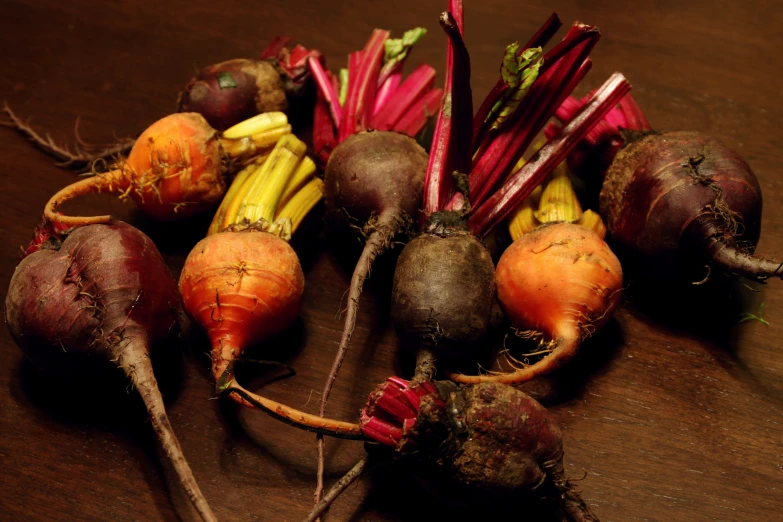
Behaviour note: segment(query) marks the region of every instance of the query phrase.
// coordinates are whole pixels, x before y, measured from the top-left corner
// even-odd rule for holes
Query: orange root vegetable
[[[87,178],[66,187],[54,195],[46,205],[44,213],[48,220],[74,226],[109,222],[112,216],[74,217],[61,215],[56,210],[59,205],[79,195],[91,192],[107,192],[118,193],[121,199],[131,197],[144,212],[156,219],[166,221],[183,219],[215,207],[226,191],[226,179],[240,162],[245,162],[260,154],[266,153],[279,137],[291,132],[286,117],[281,113],[264,113],[227,130],[221,135],[197,113],[176,113],[157,121],[142,133],[127,158],[113,170]]]
[[[305,184],[307,173],[314,173],[316,165],[305,155],[306,145],[291,134],[281,138],[266,161],[252,171],[243,171],[229,190],[230,197],[221,206],[208,236],[195,246],[186,260],[179,283],[184,309],[193,320],[206,330],[212,346],[212,372],[219,393],[230,387],[239,387],[234,380],[234,364],[247,347],[265,340],[289,327],[297,317],[304,288],[304,275],[297,256],[287,241],[303,215],[315,205],[322,195],[322,182],[316,178]],[[277,211],[282,198],[287,195],[289,201],[284,208],[290,215],[279,215]],[[248,406],[254,405],[235,393],[232,398]],[[303,187],[291,195],[286,188],[292,184]]]
[[[593,211],[582,212],[563,164],[541,194],[535,194],[524,202],[510,225],[512,235],[523,232],[501,256],[496,271],[498,299],[512,325],[518,330],[517,335],[540,341],[540,349],[524,358],[543,356],[530,366],[505,353],[513,372],[474,376],[457,374],[448,375],[451,380],[464,383],[497,382],[512,384],[523,382],[552,371],[572,358],[583,340],[601,328],[612,315],[620,300],[623,278],[619,261],[602,238],[605,228]],[[535,200],[539,198],[537,210],[533,210]]]

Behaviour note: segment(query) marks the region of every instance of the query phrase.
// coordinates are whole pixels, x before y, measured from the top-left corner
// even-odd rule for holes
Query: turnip
[[[216,520],[198,486],[170,425],[149,358],[149,347],[171,340],[171,334],[178,329],[179,308],[176,284],[153,242],[145,235],[127,224],[116,222],[76,228],[60,243],[63,232],[50,228],[50,238],[38,249],[30,249],[13,274],[6,299],[6,321],[15,340],[32,362],[43,371],[64,374],[94,371],[97,361],[116,365],[126,374],[146,405],[151,423],[185,490],[204,521]]]
[[[582,144],[580,155],[571,160],[577,173],[593,171],[606,172],[599,199],[601,212],[612,240],[629,262],[640,265],[644,275],[654,280],[669,279],[673,277],[692,277],[699,271],[698,281],[704,278],[706,264],[708,277],[713,269],[759,281],[782,276],[781,263],[753,255],[760,236],[762,197],[758,181],[746,162],[734,151],[716,139],[694,132],[652,132],[643,114],[631,97],[627,97]],[[568,122],[574,109],[578,109],[584,101],[569,100],[559,111],[559,118]],[[601,160],[586,162],[584,158]]]
[[[214,208],[224,196],[228,179],[245,162],[252,162],[267,153],[280,137],[292,132],[283,113],[265,113],[240,123],[219,134],[198,113],[175,113],[156,122],[143,132],[126,159],[120,162],[116,169],[89,177],[66,187],[54,195],[47,204],[44,213],[48,220],[72,226],[108,222],[112,216],[76,217],[64,216],[56,212],[57,207],[71,198],[90,192],[117,192],[122,199],[129,197],[147,214],[156,219],[166,221],[180,220]]]

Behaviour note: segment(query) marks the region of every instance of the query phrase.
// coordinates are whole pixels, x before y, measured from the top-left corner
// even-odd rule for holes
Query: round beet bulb
[[[206,67],[200,71],[186,86],[179,99],[179,112],[196,112],[202,114],[209,124],[217,130],[224,130],[259,113],[276,111],[286,112],[288,108],[286,89],[280,71],[268,60],[233,59]]]
[[[705,265],[757,280],[781,275],[780,263],[753,256],[760,233],[762,198],[758,181],[746,162],[735,152],[716,139],[694,132],[670,132],[645,136],[628,144],[616,157],[606,174],[600,197],[600,208],[611,237],[626,253],[632,253],[648,275],[664,279],[678,273],[703,275]]]

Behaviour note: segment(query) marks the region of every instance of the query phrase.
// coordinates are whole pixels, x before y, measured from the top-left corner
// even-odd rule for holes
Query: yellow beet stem
[[[236,139],[228,139],[223,137],[219,138],[224,150],[230,157],[241,160],[247,157],[258,155],[273,147],[281,137],[291,134],[292,130],[290,125],[276,128],[249,136]]]
[[[607,231],[602,219],[599,214],[591,210],[587,210],[575,224],[582,226],[591,230],[597,234],[601,239],[605,239],[606,233]]]
[[[272,223],[276,209],[281,196],[290,179],[306,152],[306,146],[301,140],[290,134],[284,136],[280,139],[267,160],[261,168],[262,172],[254,176],[255,179],[246,197],[246,204],[243,211],[238,214],[237,219],[254,223],[262,219]]]
[[[228,139],[237,139],[246,137],[284,127],[288,124],[287,116],[281,112],[268,112],[256,115],[233,126],[223,132],[222,137]]]
[[[542,191],[540,185],[523,202],[512,214],[509,223],[509,231],[512,239],[515,240],[524,234],[531,231],[541,224],[536,221],[535,214],[535,210]]]
[[[242,186],[259,167],[255,164],[250,164],[241,170],[235,177],[224,197],[209,227],[207,235],[210,235],[219,232],[224,228],[223,221],[231,204],[237,197],[241,190]]]
[[[313,160],[305,156],[290,179],[283,192],[278,203],[278,207],[280,208],[286,205],[290,199],[308,183],[316,172],[316,165]]]
[[[286,218],[290,219],[291,225],[291,233],[294,233],[309,212],[323,197],[323,181],[319,178],[314,178],[291,197],[287,203],[282,206],[275,217],[275,221]]]

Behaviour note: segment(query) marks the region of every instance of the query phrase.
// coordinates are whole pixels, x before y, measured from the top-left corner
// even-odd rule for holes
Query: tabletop
[[[783,508],[783,360],[779,340],[783,335],[783,282],[774,279],[763,285],[741,281],[709,288],[659,285],[650,287],[628,280],[624,301],[612,321],[585,344],[577,360],[553,375],[519,387],[546,405],[563,431],[566,470],[601,521],[666,521],[670,520],[765,521],[778,519]],[[443,74],[446,44],[437,18],[446,1],[217,2],[166,0],[129,2],[4,0],[0,21],[1,100],[59,143],[75,143],[75,122],[84,141],[103,144],[140,133],[148,124],[175,110],[177,94],[198,67],[236,57],[256,57],[275,34],[323,51],[332,70],[345,65],[347,53],[363,46],[372,28],[386,28],[397,34],[416,25],[430,30],[410,56],[410,64],[431,63]],[[478,102],[495,82],[504,46],[528,38],[554,10],[566,24],[576,19],[600,27],[603,36],[593,53],[593,68],[578,92],[597,87],[614,71],[622,71],[633,84],[633,93],[656,130],[697,130],[719,138],[739,152],[757,175],[765,198],[759,254],[780,259],[783,255],[783,127],[783,79],[775,57],[783,50],[783,2],[763,0],[747,4],[725,0],[557,1],[465,0],[465,37],[471,56],[474,101]],[[0,334],[0,518],[7,520],[175,521],[197,519],[159,448],[140,402],[122,379],[95,381],[56,379],[37,372],[4,328]],[[208,373],[207,338],[186,324],[178,345],[154,362],[171,421],[202,490],[221,521],[300,521],[311,507],[316,473],[316,437],[217,398]],[[244,385],[310,413],[317,413],[320,389],[340,338],[343,301],[350,279],[351,261],[330,246],[318,217],[311,219],[294,245],[305,269],[306,286],[301,316],[290,330],[251,350],[250,356],[281,361],[296,368],[296,376],[278,379],[271,369],[249,365],[240,368]],[[373,274],[362,298],[356,331],[327,409],[332,417],[353,421],[370,391],[389,374],[411,375],[411,362],[401,349],[388,318],[390,269],[395,256],[387,255]],[[0,288],[7,289],[22,246],[28,243],[48,197],[75,178],[11,130],[0,128],[0,218],[2,237]],[[525,501],[513,509],[455,508],[429,495],[392,465],[379,467],[350,487],[327,514],[330,521],[499,520],[551,520],[545,509]],[[68,208],[111,214],[138,227],[155,241],[176,277],[189,250],[203,235],[209,217],[178,224],[160,224],[108,195],[82,197]],[[327,440],[326,485],[334,483],[365,452],[361,442]],[[760,313],[766,321],[741,321],[741,312]]]

